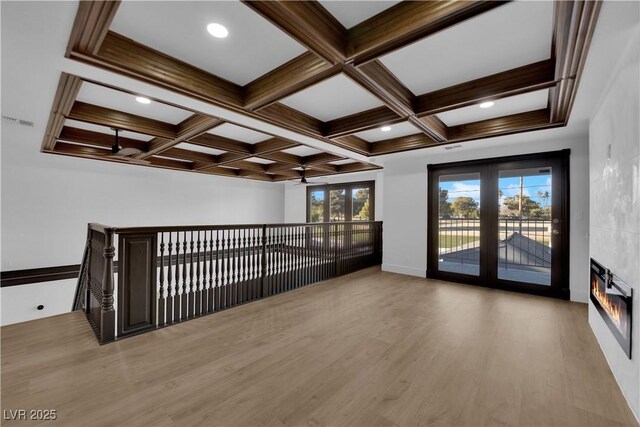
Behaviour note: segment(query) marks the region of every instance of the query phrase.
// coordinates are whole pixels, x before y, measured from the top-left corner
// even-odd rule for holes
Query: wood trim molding
[[[579,82],[587,57],[588,51],[602,3],[601,0],[589,0],[585,1],[556,1],[554,12],[554,26],[552,44],[552,56],[555,60],[555,79],[560,83],[549,92],[549,107],[551,111],[551,120],[555,122],[561,122],[566,124],[577,93]]]
[[[0,287],[7,287],[21,285],[70,279],[77,278],[79,274],[80,264],[70,265],[16,270],[0,272]]]
[[[70,57],[72,52],[82,52],[88,55],[96,55],[102,44],[120,4],[120,0],[104,1],[82,1],[78,3],[78,8],[66,52],[66,56]]]
[[[54,99],[52,108],[48,122],[46,127],[44,137],[41,148],[42,152],[50,151],[54,149],[58,138],[63,128],[66,116],[68,116],[73,106],[82,84],[82,80],[76,76],[62,72],[58,85]]]
[[[502,1],[403,1],[355,26],[348,31],[347,57],[357,66],[376,59],[395,50],[449,27],[506,3]]]
[[[332,64],[337,64],[345,61],[346,30],[338,20],[334,17],[316,1],[250,1],[242,0],[245,4],[305,46],[312,52]]]
[[[150,145],[148,151],[141,153],[135,157],[139,159],[145,159],[153,155],[160,154],[174,146],[191,138],[198,136],[207,131],[225,123],[223,120],[198,114],[194,114],[177,125],[177,133],[175,138],[170,140],[164,140]]]
[[[244,87],[244,108],[253,110],[265,107],[285,97],[333,76],[340,72],[340,67],[332,65],[311,52],[307,52],[251,82]]]
[[[79,101],[76,101],[67,116],[68,118],[84,122],[121,129],[168,139],[175,139],[178,135],[178,128],[174,125],[156,120],[119,111]]]
[[[551,87],[556,84],[554,73],[554,63],[552,59],[538,62],[463,83],[418,96],[415,100],[415,109],[418,116],[431,115],[475,104],[487,99],[497,99]]]

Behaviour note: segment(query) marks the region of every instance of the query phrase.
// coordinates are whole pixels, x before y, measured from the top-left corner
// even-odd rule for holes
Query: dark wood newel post
[[[102,285],[101,322],[101,342],[104,343],[115,340],[115,320],[114,297],[114,278],[113,259],[115,255],[114,238],[114,229],[105,229],[104,258],[104,269]]]
[[[334,226],[334,261],[335,275],[337,276],[341,275],[341,268],[339,260],[338,236],[339,232],[338,230],[338,226],[337,222]]]
[[[261,297],[267,296],[266,283],[267,268],[266,251],[267,238],[266,233],[267,227],[265,223],[262,228],[261,257],[261,270],[260,274],[261,280]]]

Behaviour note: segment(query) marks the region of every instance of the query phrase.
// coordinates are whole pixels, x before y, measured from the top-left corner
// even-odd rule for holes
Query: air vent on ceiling
[[[17,125],[29,127],[33,127],[34,123],[31,121],[24,120],[6,116],[2,115],[2,120],[11,124],[15,124]]]
[[[443,148],[446,150],[450,150],[458,148],[461,148],[462,146],[461,144],[457,144],[455,145],[448,145]]]

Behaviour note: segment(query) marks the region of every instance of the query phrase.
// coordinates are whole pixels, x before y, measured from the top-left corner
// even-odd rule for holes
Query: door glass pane
[[[352,191],[352,221],[368,221],[372,220],[370,217],[370,209],[369,192],[369,188],[354,188]]]
[[[330,190],[330,221],[334,222],[339,221],[345,221],[345,194],[346,192],[343,188],[338,190]]]
[[[314,190],[310,192],[310,222],[325,222],[324,215],[324,204],[325,190]]]
[[[499,208],[498,245],[498,278],[508,280],[549,286],[551,282],[551,240],[550,236],[551,226],[552,182],[552,172],[550,167],[500,171],[498,185]]]
[[[468,173],[467,174],[441,175],[439,183],[439,205],[438,214],[439,222],[438,245],[438,269],[442,271],[479,276],[480,246],[480,173]]]

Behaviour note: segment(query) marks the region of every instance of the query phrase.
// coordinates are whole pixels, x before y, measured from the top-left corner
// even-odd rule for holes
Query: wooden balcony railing
[[[274,295],[382,263],[382,222],[354,222],[246,225],[185,226],[118,228],[89,223],[86,247],[73,308],[83,310],[101,343],[166,326]]]

